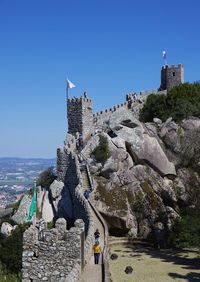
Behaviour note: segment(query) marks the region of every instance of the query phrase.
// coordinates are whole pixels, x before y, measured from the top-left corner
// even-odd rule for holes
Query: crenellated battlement
[[[92,103],[91,99],[84,97],[81,96],[80,98],[75,97],[71,98],[70,98],[66,101],[69,103]]]
[[[120,110],[121,108],[125,108],[131,110],[138,119],[139,115],[139,111],[147,97],[152,92],[146,91],[145,92],[141,92],[138,94],[134,92],[132,92],[126,95],[126,101],[122,103],[106,109],[97,113],[93,114],[94,126],[94,130],[97,131],[95,130],[99,131],[99,127],[101,127],[101,129],[103,129],[105,124],[107,123],[111,115],[116,111]],[[157,91],[153,90],[154,93]]]
[[[22,282],[39,281],[53,281],[58,282],[63,279],[67,279],[68,275],[70,275],[75,265],[76,265],[76,274],[74,271],[75,281],[78,281],[84,261],[84,252],[80,252],[84,245],[84,222],[81,220],[77,220],[72,228],[67,231],[67,224],[65,218],[59,218],[55,224],[55,228],[49,230],[46,223],[42,220],[38,222],[36,226],[29,227],[24,233],[23,238],[23,242],[22,277]]]
[[[164,65],[163,64],[162,69],[171,69],[169,68],[175,69],[179,69],[184,67],[183,64],[175,64],[177,65],[173,64],[171,65]]]

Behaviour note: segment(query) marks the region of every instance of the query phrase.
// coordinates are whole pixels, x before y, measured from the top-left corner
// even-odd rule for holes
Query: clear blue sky
[[[200,79],[199,75],[200,59],[200,15],[200,0],[170,0],[166,1],[158,0],[142,0],[138,1],[128,0],[95,0],[0,0],[0,130],[0,157],[7,156],[30,157],[56,157],[56,148],[63,145],[67,130],[65,99],[65,80],[67,76],[77,87],[70,90],[70,96],[80,96],[85,89],[93,100],[94,111],[98,111],[124,101],[126,92],[158,88],[160,81],[160,70],[162,63],[162,50],[167,50],[169,64],[183,63],[185,67],[185,81],[193,82]]]

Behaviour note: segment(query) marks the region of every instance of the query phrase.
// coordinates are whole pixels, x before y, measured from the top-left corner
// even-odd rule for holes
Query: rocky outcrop
[[[91,151],[91,143],[86,145],[85,153],[87,152],[89,159],[88,163],[91,169],[96,185],[94,200],[95,205],[107,221],[109,228],[114,228],[128,230],[129,236],[136,237],[147,238],[152,231],[156,222],[163,221],[167,230],[171,229],[175,221],[179,218],[180,206],[189,206],[196,205],[200,200],[198,195],[200,184],[200,179],[199,174],[190,169],[182,167],[183,142],[185,135],[198,127],[198,119],[191,119],[191,121],[183,121],[181,126],[177,124],[170,118],[163,123],[158,119],[151,123],[144,124],[134,118],[131,112],[121,108],[120,110],[112,114],[108,122],[108,132],[102,134],[107,138],[110,153],[109,157],[105,163],[97,163],[91,154],[95,147],[94,145]],[[90,140],[95,140],[95,145],[98,146],[98,138],[95,134]],[[175,164],[178,168],[176,173]]]
[[[1,228],[0,233],[5,236],[7,237],[7,236],[11,235],[12,231],[16,229],[17,225],[13,226],[7,222],[3,222],[1,226]]]
[[[50,189],[50,197],[52,200],[52,207],[57,217],[60,217],[73,218],[73,208],[72,201],[69,189],[67,189],[62,181],[60,181],[54,180],[54,181],[50,186],[49,191]]]
[[[31,202],[32,198],[31,195],[25,194],[22,199],[19,206],[18,210],[16,212],[12,217],[13,220],[18,224],[23,224],[27,222],[27,219],[29,214]]]
[[[52,222],[54,217],[53,208],[52,210],[52,205],[50,204],[49,197],[49,193],[50,192],[46,191],[44,196],[42,210],[42,218],[43,218],[45,222]]]
[[[141,122],[138,121],[132,114],[132,113],[122,108],[111,116],[109,122],[110,129],[115,133],[115,135],[126,141],[126,146],[130,154],[135,161],[140,163],[145,162],[156,170],[163,175],[176,175],[174,164],[169,161],[165,153],[156,138],[151,136],[150,135]]]

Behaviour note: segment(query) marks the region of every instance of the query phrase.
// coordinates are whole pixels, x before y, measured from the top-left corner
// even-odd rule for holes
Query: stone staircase
[[[87,173],[86,167],[85,165],[81,167],[82,180],[82,184],[83,192],[88,189],[91,188],[90,185]]]
[[[103,281],[102,272],[102,256],[100,257],[100,261],[98,265],[95,265],[93,256],[91,256],[90,260],[87,265],[86,264],[84,268],[81,277],[81,282],[101,282]],[[93,209],[91,208],[93,220],[94,220],[94,228],[95,230],[98,228],[100,232],[101,236],[100,237],[100,244],[103,251],[104,245],[104,230],[102,224],[99,220]],[[86,166],[82,166],[81,169],[82,178],[82,182],[83,194],[86,189],[91,189],[90,184],[87,173]],[[90,201],[90,205],[92,206],[92,204]]]

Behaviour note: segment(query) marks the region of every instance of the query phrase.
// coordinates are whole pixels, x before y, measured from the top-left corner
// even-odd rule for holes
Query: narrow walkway
[[[88,264],[84,267],[81,278],[80,282],[102,282],[102,256],[101,254],[99,264],[97,265],[94,264],[94,260],[93,255],[91,258]],[[98,228],[100,232],[100,244],[102,248],[102,252],[103,251],[104,245],[104,230],[102,224],[99,220],[92,208],[92,215],[94,222],[94,230],[96,230]],[[83,194],[85,190],[85,189],[90,188],[87,173],[85,169],[82,169],[83,190]]]

